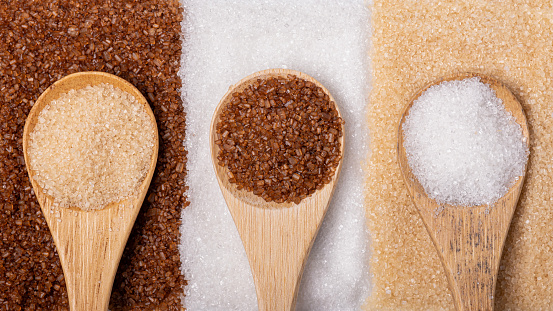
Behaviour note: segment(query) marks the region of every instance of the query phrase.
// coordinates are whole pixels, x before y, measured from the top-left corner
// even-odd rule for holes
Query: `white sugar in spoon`
[[[415,99],[431,86],[445,81],[458,80],[478,76],[482,82],[487,84],[496,92],[496,96],[502,100],[506,110],[512,114],[516,121],[520,125],[527,144],[529,143],[529,134],[526,119],[521,105],[511,92],[501,83],[489,77],[467,73],[442,79],[425,87],[416,94],[407,107],[401,118],[398,134],[398,160],[406,185],[429,234],[437,250],[445,271],[455,306],[458,311],[466,311],[471,310],[488,311],[493,310],[495,288],[500,260],[505,240],[524,180],[524,175],[518,178],[506,194],[491,206],[478,206],[472,207],[441,205],[428,197],[422,186],[412,172],[407,161],[407,157],[403,142],[403,133],[402,126]]]

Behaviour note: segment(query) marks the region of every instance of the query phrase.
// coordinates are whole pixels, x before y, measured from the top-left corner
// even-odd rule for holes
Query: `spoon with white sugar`
[[[103,311],[108,309],[112,286],[122,253],[151,181],[157,160],[158,138],[155,118],[146,100],[136,88],[121,78],[102,72],[82,72],[69,75],[56,82],[43,92],[34,105],[26,121],[23,136],[23,147],[25,160],[30,180],[55,243],[63,269],[71,311]],[[105,98],[104,102],[95,106],[95,98]],[[90,96],[77,98],[73,97],[75,93]]]
[[[236,184],[230,183],[229,178],[238,178],[230,173],[228,168],[219,165],[220,161],[217,129],[217,125],[222,117],[224,108],[233,98],[233,93],[243,91],[260,79],[277,78],[285,78],[289,75],[294,75],[319,87],[327,94],[330,102],[335,102],[328,91],[319,82],[307,75],[293,70],[271,69],[256,73],[245,78],[230,88],[217,107],[212,120],[210,136],[211,155],[219,185],[242,240],[250,265],[256,288],[259,311],[294,310],[299,286],[305,262],[319,228],[326,212],[340,172],[344,148],[344,135],[335,138],[340,143],[337,167],[333,170],[328,183],[323,185],[298,203],[285,203],[266,202],[263,198],[245,190],[238,190]],[[297,160],[290,158],[282,167],[302,165],[305,153]],[[283,120],[276,117],[262,126],[275,128]],[[258,108],[247,107],[242,113],[248,113],[249,108],[263,110],[271,105],[266,102]],[[291,111],[281,107],[277,109],[282,116]],[[301,176],[295,173],[290,178],[300,180]],[[255,153],[243,154],[247,157],[256,157]],[[295,125],[285,127],[292,132]],[[288,93],[282,89],[280,97]],[[334,141],[333,136],[327,136],[329,141]],[[270,180],[264,181],[259,183],[266,185]],[[261,165],[273,160],[262,161]],[[272,153],[264,148],[264,153]],[[312,163],[306,165],[314,169]],[[338,117],[340,116],[337,106],[336,108]],[[231,122],[240,122],[233,118]],[[270,113],[263,112],[263,117]],[[242,124],[253,124],[254,121]],[[232,148],[226,144],[225,148]],[[252,165],[248,169],[255,169]]]
[[[406,108],[401,118],[398,133],[398,160],[406,185],[430,236],[437,250],[445,271],[456,309],[460,311],[473,310],[493,310],[495,288],[500,260],[505,240],[524,180],[529,144],[529,134],[526,120],[522,107],[513,94],[501,83],[489,77],[468,73],[445,78],[427,86],[417,93]],[[483,101],[481,108],[474,108],[478,113],[466,119],[471,126],[460,135],[447,136],[449,132],[463,127],[458,115],[445,122],[448,111],[438,113],[435,109],[458,109],[461,115],[470,110],[455,106],[444,108],[444,102],[453,101],[458,90],[450,91],[435,101],[437,107],[424,110],[427,115],[431,114],[436,117],[430,121],[417,123],[417,135],[424,138],[422,151],[407,148],[413,145],[406,133],[420,114],[415,113],[414,104],[430,89],[435,92],[425,97],[427,104],[438,95],[437,86],[444,81],[448,83],[460,81],[474,77],[479,78],[481,82],[487,84],[501,101],[510,121],[500,124],[509,124],[519,131],[509,131],[506,127],[488,130],[485,126],[479,127],[478,120],[483,114],[494,116],[500,115],[499,109],[485,110],[490,107],[490,101]],[[521,155],[513,179],[507,181],[504,192],[497,195],[490,203],[464,204],[459,203],[474,200],[472,195],[479,192],[481,184],[485,187],[495,182],[483,183],[479,182],[491,177],[494,181],[502,172],[487,175],[481,172],[488,169],[485,165],[478,167],[479,161],[498,163],[498,167],[504,165],[502,170],[510,170],[509,162],[516,154]],[[486,151],[494,149],[488,142],[491,137],[498,136],[511,132],[516,151],[502,158],[498,155]],[[444,163],[449,163],[451,167],[461,168],[460,172],[455,171],[449,172],[446,167],[436,169],[437,182],[432,184],[434,176],[428,173]],[[414,157],[427,151],[424,162],[413,167],[411,163],[417,163]],[[469,172],[458,184],[456,180],[451,184],[444,182],[452,175],[464,176]],[[464,153],[481,139],[484,152],[480,152],[477,147]],[[434,136],[428,134],[442,123],[446,128],[440,128]],[[472,98],[479,98],[479,92],[471,92]],[[457,193],[441,192],[448,187]],[[447,144],[448,148],[440,149],[438,144]],[[460,156],[451,151],[459,147]],[[507,139],[498,138],[499,145]],[[509,148],[501,146],[499,153]],[[430,142],[428,137],[436,137],[435,141]],[[462,186],[469,179],[469,187]],[[454,202],[443,202],[443,197]],[[472,155],[479,154],[484,160]],[[484,128],[479,133],[477,127]],[[425,188],[431,189],[429,195]]]

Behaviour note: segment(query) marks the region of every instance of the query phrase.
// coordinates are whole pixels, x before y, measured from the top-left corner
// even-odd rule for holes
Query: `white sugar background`
[[[368,262],[369,258],[369,240],[364,218],[363,195],[364,176],[362,167],[369,151],[365,108],[370,90],[369,61],[370,14],[367,3],[362,0],[342,1],[291,0],[287,1],[206,0],[181,0],[185,14],[182,28],[184,39],[180,75],[183,82],[182,95],[187,116],[187,137],[185,143],[188,153],[188,197],[190,204],[182,213],[181,241],[180,250],[183,272],[188,282],[185,292],[184,305],[189,310],[257,310],[257,303],[255,289],[247,258],[238,234],[218,186],[212,166],[209,150],[209,128],[214,109],[230,86],[251,73],[270,68],[288,68],[305,72],[321,82],[333,95],[345,120],[346,146],[341,176],[328,212],[307,261],[299,293],[297,310],[358,310],[371,290]]]

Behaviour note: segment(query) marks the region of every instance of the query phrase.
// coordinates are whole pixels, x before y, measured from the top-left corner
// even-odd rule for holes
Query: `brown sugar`
[[[54,203],[64,207],[77,207],[85,211],[102,209],[110,203],[119,202],[134,195],[146,176],[150,166],[155,140],[154,124],[141,103],[132,95],[112,85],[105,83],[93,86],[88,86],[62,94],[59,98],[47,104],[38,116],[38,122],[30,134],[29,149],[29,163],[35,179],[46,194],[54,197]]]
[[[457,72],[476,72],[494,77],[505,83],[520,101],[526,113],[530,130],[530,154],[525,182],[505,246],[499,272],[495,300],[495,310],[550,310],[553,302],[553,255],[551,193],[553,193],[551,157],[553,150],[553,129],[551,104],[553,100],[552,22],[550,1],[421,1],[402,1],[400,6],[396,1],[376,0],[373,7],[373,45],[371,54],[373,73],[373,84],[368,117],[371,136],[372,155],[368,166],[366,210],[373,248],[371,266],[374,288],[364,307],[365,310],[454,310],[453,304],[439,258],[404,185],[397,162],[396,141],[399,118],[410,98],[427,83]]]
[[[23,158],[22,137],[25,120],[34,102],[47,87],[64,76],[77,71],[104,71],[120,76],[135,85],[148,100],[155,115],[159,132],[160,146],[157,165],[150,188],[130,236],[118,269],[111,297],[110,310],[181,310],[184,277],[180,271],[181,264],[178,248],[181,210],[188,204],[185,196],[186,154],[182,143],[185,133],[185,116],[179,91],[181,81],[178,74],[181,46],[180,38],[182,14],[178,1],[147,0],[138,2],[128,1],[42,1],[2,1],[0,5],[0,122],[0,310],[68,310],[67,296],[62,270],[54,244],[28,179]]]
[[[313,83],[291,75],[286,77],[258,79],[241,92],[234,92],[228,102],[224,104],[216,127],[217,137],[216,143],[219,147],[218,164],[228,168],[229,181],[237,185],[238,190],[245,189],[263,198],[268,202],[273,201],[277,203],[290,202],[298,203],[303,199],[330,182],[341,158],[340,150],[341,146],[339,138],[343,135],[342,128],[343,120],[339,115],[334,103],[324,91]]]

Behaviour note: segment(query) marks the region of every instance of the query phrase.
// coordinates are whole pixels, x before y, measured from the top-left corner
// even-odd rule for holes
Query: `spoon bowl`
[[[471,73],[464,73],[441,79],[424,87],[415,95],[406,108],[401,118],[398,131],[398,161],[405,183],[426,228],[437,250],[445,271],[456,309],[460,311],[471,310],[493,310],[495,288],[499,264],[505,240],[510,224],[522,187],[525,175],[520,176],[505,195],[491,205],[471,206],[456,206],[445,204],[440,204],[428,197],[422,186],[411,170],[407,161],[407,155],[403,143],[403,132],[402,127],[415,100],[430,87],[446,81],[461,80],[473,77],[479,77],[481,82],[489,85],[495,92],[497,97],[501,99],[505,108],[522,128],[522,133],[528,147],[529,141],[529,133],[526,118],[521,105],[512,93],[500,82],[490,77]]]
[[[53,84],[40,95],[27,117],[23,135],[23,148],[25,161],[32,186],[52,235],[59,255],[67,287],[70,309],[92,311],[107,310],[113,282],[122,253],[151,181],[157,160],[159,142],[155,118],[146,100],[138,90],[128,82],[116,76],[101,72],[81,72],[66,76]],[[122,201],[111,203],[101,210],[84,211],[75,207],[66,208],[54,203],[54,198],[46,194],[34,179],[35,172],[29,167],[30,159],[28,154],[30,135],[37,123],[40,112],[51,102],[72,89],[79,89],[95,84],[108,83],[134,96],[143,106],[154,125],[154,148],[147,174],[135,196]]]
[[[236,186],[230,183],[227,176],[228,169],[218,165],[219,146],[214,143],[217,139],[216,128],[222,110],[234,92],[244,90],[252,82],[258,79],[294,75],[311,82],[322,88],[325,93],[330,97],[330,101],[335,102],[328,90],[313,78],[303,73],[297,71],[280,69],[269,69],[252,74],[230,87],[215,110],[211,125],[210,137],[211,155],[218,182],[225,200],[238,230],[247,254],[253,276],[257,294],[259,310],[294,310],[304,264],[328,207],[331,198],[341,169],[342,161],[341,159],[330,182],[310,196],[301,200],[299,204],[267,202],[262,198],[244,190],[237,190]],[[340,138],[341,148],[340,153],[343,159],[344,145],[344,134]]]

